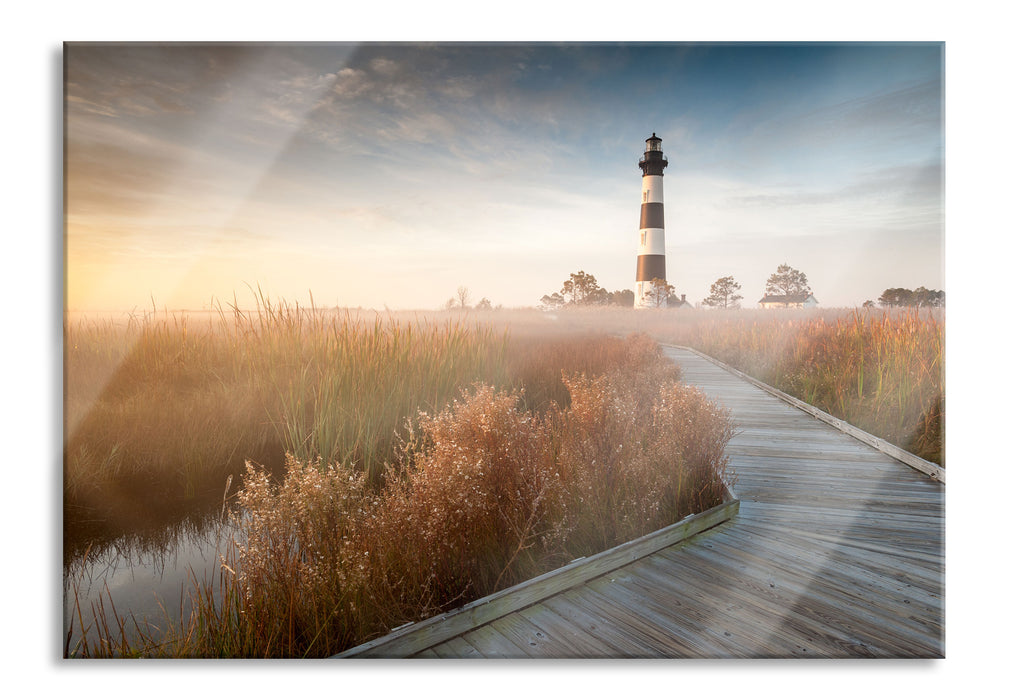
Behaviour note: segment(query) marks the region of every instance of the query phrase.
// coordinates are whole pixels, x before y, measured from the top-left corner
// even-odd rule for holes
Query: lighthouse
[[[654,134],[646,140],[646,149],[639,163],[643,175],[634,307],[639,308],[655,307],[659,300],[650,294],[653,279],[666,280],[664,228],[663,181],[663,170],[668,164],[661,149],[661,139]]]

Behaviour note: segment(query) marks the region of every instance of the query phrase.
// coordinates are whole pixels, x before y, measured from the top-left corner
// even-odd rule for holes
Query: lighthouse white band
[[[663,176],[659,175],[647,175],[642,177],[642,203],[655,202],[663,202]]]
[[[664,233],[664,229],[659,228],[640,229],[637,253],[639,255],[665,255]]]

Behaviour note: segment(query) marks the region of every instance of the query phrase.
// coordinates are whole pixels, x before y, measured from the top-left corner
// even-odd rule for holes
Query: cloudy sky
[[[591,273],[609,291],[633,287],[644,139],[656,132],[670,162],[665,174],[667,277],[696,305],[718,277],[732,275],[742,286],[743,306],[755,307],[768,276],[783,262],[805,272],[821,306],[856,306],[893,286],[944,289],[944,57],[941,43],[808,44],[544,44],[540,43],[169,45],[76,43],[64,48],[67,308],[90,309],[205,308],[215,299],[251,302],[250,285],[277,299],[331,306],[415,309],[438,308],[462,285],[496,305],[531,306],[579,269]]]

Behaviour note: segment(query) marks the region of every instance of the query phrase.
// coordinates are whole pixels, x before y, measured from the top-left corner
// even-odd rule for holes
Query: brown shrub
[[[568,549],[571,556],[581,556],[605,549],[669,524],[693,512],[699,512],[719,503],[726,461],[722,451],[732,432],[727,413],[713,405],[699,390],[676,383],[657,370],[628,384],[616,382],[610,374],[592,379],[583,376],[567,377],[567,384],[572,396],[571,408],[560,417],[558,434],[560,471],[568,487],[568,512],[574,521]]]
[[[369,592],[381,597],[380,608],[392,600],[400,603],[400,618],[417,620],[450,603],[477,597],[529,578],[551,562],[564,533],[564,518],[557,513],[561,504],[559,477],[554,468],[549,422],[518,408],[518,395],[480,385],[437,415],[422,415],[418,425],[420,436],[413,437],[411,464],[388,482],[374,526],[366,543],[371,573],[367,585]]]
[[[315,647],[325,650],[349,644],[356,636],[353,600],[361,581],[346,553],[345,545],[356,540],[375,510],[375,497],[367,491],[365,476],[349,468],[300,463],[288,457],[286,475],[279,486],[272,485],[267,470],[247,463],[243,490],[239,492],[240,524],[245,539],[238,547],[241,624],[264,655],[302,655]]]
[[[589,555],[649,532],[720,502],[725,459],[722,450],[731,433],[727,416],[697,391],[672,381],[666,368],[654,363],[643,381],[622,382],[624,371],[592,378],[581,375],[563,377],[572,403],[542,416],[520,407],[520,395],[479,384],[437,415],[422,414],[402,445],[405,466],[390,475],[381,491],[372,490],[352,470],[288,461],[288,473],[279,488],[271,488],[266,472],[250,467],[242,497],[247,542],[241,549],[241,584],[244,625],[274,653],[331,653],[412,620],[416,621],[548,571],[578,556]]]

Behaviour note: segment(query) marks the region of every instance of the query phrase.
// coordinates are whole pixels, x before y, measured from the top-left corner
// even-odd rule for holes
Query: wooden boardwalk
[[[448,614],[406,628],[346,652],[345,657],[510,658],[754,658],[827,657],[940,658],[944,656],[944,483],[883,453],[692,352],[671,348],[665,351],[683,367],[683,382],[699,386],[714,400],[731,409],[738,432],[728,446],[739,510],[711,528],[557,592],[547,588],[500,616],[475,617],[494,601],[476,601],[458,615]]]

